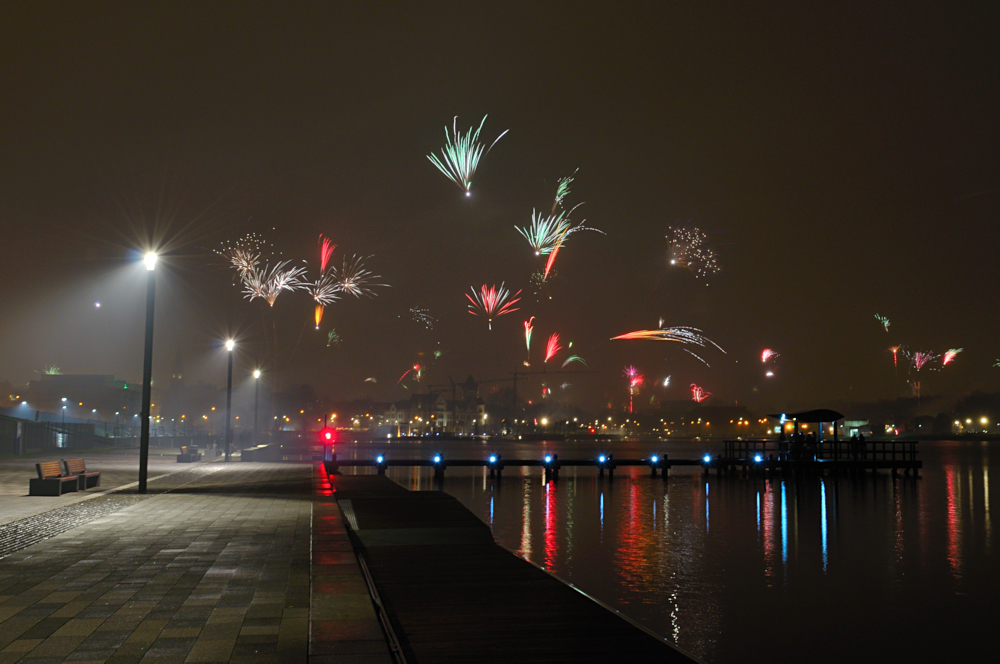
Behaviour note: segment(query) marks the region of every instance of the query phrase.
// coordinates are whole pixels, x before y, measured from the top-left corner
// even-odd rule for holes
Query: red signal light
[[[335,439],[336,437],[335,430],[329,427],[326,427],[319,432],[319,441],[324,444],[332,444],[336,442]]]

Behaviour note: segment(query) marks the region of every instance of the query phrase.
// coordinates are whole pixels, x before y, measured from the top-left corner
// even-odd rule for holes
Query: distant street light
[[[140,449],[138,493],[145,494],[147,490],[149,444],[149,428],[151,393],[151,382],[155,293],[155,279],[154,270],[157,259],[157,255],[153,252],[148,252],[143,259],[147,272],[146,318],[141,415],[140,420]]]
[[[231,434],[231,400],[232,384],[233,362],[233,352],[235,345],[235,341],[231,339],[226,342],[225,346],[228,353],[227,386],[226,411],[225,434],[225,461],[230,462]]]
[[[253,431],[253,442],[255,446],[257,443],[258,409],[259,397],[259,379],[261,375],[261,371],[259,369],[254,371],[255,385],[255,393]]]

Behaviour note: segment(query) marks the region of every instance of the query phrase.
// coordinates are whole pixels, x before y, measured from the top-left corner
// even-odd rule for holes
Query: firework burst
[[[532,316],[528,320],[524,321],[524,326],[526,349],[530,354],[530,348],[533,331],[533,322],[536,317]]]
[[[954,360],[956,356],[964,350],[962,347],[957,349],[949,349],[942,357],[942,366],[946,366]]]
[[[221,243],[220,247],[212,251],[224,258],[237,272],[241,278],[258,267],[262,256],[266,253],[265,248],[268,244],[261,236],[255,233],[249,233],[232,242],[228,241]]]
[[[384,287],[388,284],[374,283],[373,280],[381,278],[364,267],[365,258],[355,255],[349,259],[345,258],[340,269],[333,265],[330,269],[338,283],[339,290],[358,298],[363,296],[375,296],[374,287]]]
[[[770,348],[767,348],[762,351],[761,357],[762,363],[766,363],[771,360],[777,358],[779,354]]]
[[[552,333],[547,341],[546,350],[546,354],[544,362],[546,363],[556,355],[563,348],[560,344],[560,335],[557,333]]]
[[[528,242],[537,256],[548,255],[555,251],[563,244],[569,236],[576,232],[586,230],[598,232],[605,235],[600,229],[583,226],[585,220],[575,225],[568,217],[579,205],[568,211],[563,211],[546,216],[542,216],[537,210],[532,210],[532,223],[528,227],[514,227]]]
[[[471,128],[464,135],[457,130],[457,116],[454,117],[451,135],[445,126],[446,143],[441,152],[443,158],[438,158],[436,154],[427,155],[428,159],[447,177],[466,192],[466,196],[471,196],[472,179],[482,156],[490,150],[509,130],[502,132],[488,148],[479,142],[479,136],[487,115],[483,119],[478,127],[474,132]]]
[[[327,347],[340,344],[341,340],[338,334],[335,329],[331,329],[327,335]]]
[[[564,368],[573,362],[578,362],[584,366],[588,366],[585,360],[579,356],[575,355],[571,355],[561,364],[562,368]]]
[[[668,255],[670,264],[688,269],[698,277],[705,276],[719,272],[719,268],[714,250],[707,245],[708,235],[696,227],[669,227],[666,236],[668,244]]]
[[[641,339],[677,342],[686,345],[691,345],[706,348],[710,346],[714,347],[725,354],[727,352],[713,341],[703,335],[700,329],[686,326],[662,327],[662,321],[661,326],[658,330],[640,330],[613,337],[612,340],[620,340]],[[695,355],[699,359],[704,362],[701,358]]]
[[[711,393],[706,391],[703,388],[693,383],[689,386],[691,391],[693,400],[699,403],[703,402],[706,399],[711,396]]]
[[[875,316],[876,320],[882,325],[886,333],[889,333],[889,328],[891,324],[889,319],[886,317],[876,313]]]
[[[306,271],[305,266],[288,266],[292,262],[287,260],[277,263],[272,267],[266,266],[262,269],[256,267],[241,275],[244,296],[250,301],[259,298],[264,299],[272,307],[282,291],[293,291],[307,288],[308,284],[302,278]]]
[[[322,272],[317,281],[307,286],[315,302],[314,318],[316,327],[318,330],[322,319],[325,307],[341,298],[339,295],[341,288],[340,283],[335,273],[331,270]]]
[[[492,330],[492,320],[497,317],[511,313],[519,308],[512,306],[520,300],[521,290],[511,295],[502,281],[500,287],[483,285],[477,294],[475,288],[471,288],[472,295],[465,294],[469,301],[468,310],[472,315],[482,315],[487,317],[489,329]]]
[[[428,309],[414,307],[409,309],[409,313],[412,320],[424,326],[425,329],[429,330],[433,330],[437,319],[431,316]]]
[[[938,357],[936,354],[928,352],[920,351],[908,352],[904,351],[904,353],[910,361],[912,366],[919,372],[923,367]]]
[[[578,167],[570,176],[561,177],[557,181],[556,193],[552,209],[552,214],[555,214],[556,209],[563,206],[565,198],[569,195],[572,182],[575,180],[575,176],[579,169]]]

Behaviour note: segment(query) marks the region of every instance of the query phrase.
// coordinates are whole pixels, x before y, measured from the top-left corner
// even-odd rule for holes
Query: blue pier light
[[[757,463],[761,463],[763,460],[763,458],[761,454],[756,454],[754,457],[754,461]]]
[[[552,462],[552,456],[550,455],[546,455],[544,459],[546,464],[548,464]]]
[[[657,455],[653,455],[650,460],[652,464],[657,464],[659,460]]]
[[[489,463],[491,464],[495,464],[497,460],[496,455],[490,455],[489,459]]]
[[[440,464],[441,462],[441,456],[440,454],[436,454],[433,458],[433,462],[436,464]]]
[[[703,457],[703,461],[706,465],[707,464],[711,463],[711,455],[706,453]]]
[[[599,455],[598,460],[600,464],[604,464],[605,463],[607,459],[605,455],[601,454],[603,455]]]
[[[382,464],[384,461],[384,457],[383,455],[379,455],[376,457],[376,461],[378,464]]]

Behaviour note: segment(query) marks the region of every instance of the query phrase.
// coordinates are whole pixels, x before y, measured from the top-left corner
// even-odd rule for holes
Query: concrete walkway
[[[53,510],[31,518],[70,518],[67,529],[52,537],[0,559],[0,662],[302,662],[306,661],[371,662],[392,661],[329,488],[315,482],[313,464],[202,463],[150,482],[150,493],[144,496],[122,491],[72,503],[51,497]],[[24,519],[0,525],[0,531],[12,529]]]

